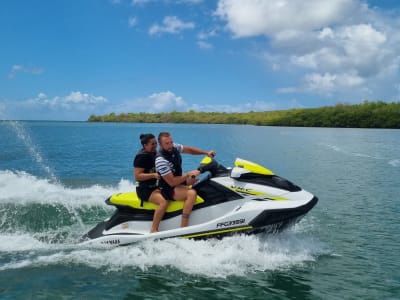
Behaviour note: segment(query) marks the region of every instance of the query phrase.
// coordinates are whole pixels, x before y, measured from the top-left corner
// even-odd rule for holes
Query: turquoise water
[[[0,299],[7,299],[151,299],[400,299],[399,223],[400,130],[336,129],[206,125],[140,124],[102,124],[78,122],[20,122],[0,121]],[[103,202],[110,194],[134,189],[132,174],[132,159],[139,146],[139,133],[171,131],[176,142],[217,151],[217,160],[230,167],[236,157],[248,159],[261,164],[318,196],[320,200],[316,207],[299,223],[288,231],[272,236],[238,236],[216,241],[194,241],[177,239],[144,243],[134,246],[115,248],[96,248],[76,244],[80,236],[114,211]],[[184,170],[195,168],[202,157],[184,155]]]

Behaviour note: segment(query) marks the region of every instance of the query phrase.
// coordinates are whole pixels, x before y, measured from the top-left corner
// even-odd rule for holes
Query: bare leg
[[[185,199],[184,202],[183,210],[182,214],[181,227],[185,227],[188,226],[189,218],[191,212],[193,207],[196,200],[197,194],[196,190],[192,189],[189,189],[185,186],[178,186],[176,187],[175,188],[175,193],[174,198],[177,200]]]
[[[153,203],[158,204],[158,206],[154,213],[152,226],[150,231],[151,233],[156,232],[158,232],[158,228],[168,206],[168,201],[164,198],[159,190],[154,190],[156,191],[153,191],[149,198],[149,201]]]

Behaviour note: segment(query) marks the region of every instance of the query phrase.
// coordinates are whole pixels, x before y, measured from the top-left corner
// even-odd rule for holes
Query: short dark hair
[[[169,137],[172,135],[168,132],[160,132],[158,136],[158,142],[161,143],[161,138],[164,137]]]
[[[150,140],[155,138],[155,136],[153,134],[149,133],[145,134],[141,134],[140,137],[140,141],[142,145],[143,146],[149,143]]]

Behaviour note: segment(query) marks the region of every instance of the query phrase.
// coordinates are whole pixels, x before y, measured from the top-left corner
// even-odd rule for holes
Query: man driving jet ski
[[[156,157],[155,163],[156,169],[160,176],[159,186],[164,197],[168,200],[184,200],[181,223],[181,227],[188,227],[189,217],[197,196],[196,190],[190,188],[196,181],[196,177],[200,174],[200,170],[193,170],[183,174],[182,167],[182,160],[181,153],[185,153],[195,155],[206,155],[212,157],[217,153],[213,150],[207,151],[190,146],[174,143],[171,134],[168,132],[160,132],[158,138],[158,140],[160,149]]]

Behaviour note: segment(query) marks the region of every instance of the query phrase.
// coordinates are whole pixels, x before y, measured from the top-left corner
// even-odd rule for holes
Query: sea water
[[[262,127],[237,125],[109,124],[79,122],[28,122],[0,121],[0,299],[7,299],[142,299],[395,299],[400,298],[399,220],[400,130],[392,130]],[[124,247],[103,247],[83,246],[78,243],[79,238],[97,223],[111,215],[114,209],[103,201],[113,193],[135,190],[132,169],[133,157],[139,149],[139,134],[151,132],[156,135],[161,131],[170,131],[175,142],[216,151],[218,163],[231,167],[236,157],[251,160],[296,183],[319,197],[319,203],[293,228],[277,235],[236,236],[217,240],[197,241],[178,239],[151,241]],[[183,155],[184,170],[195,169],[202,157]]]

